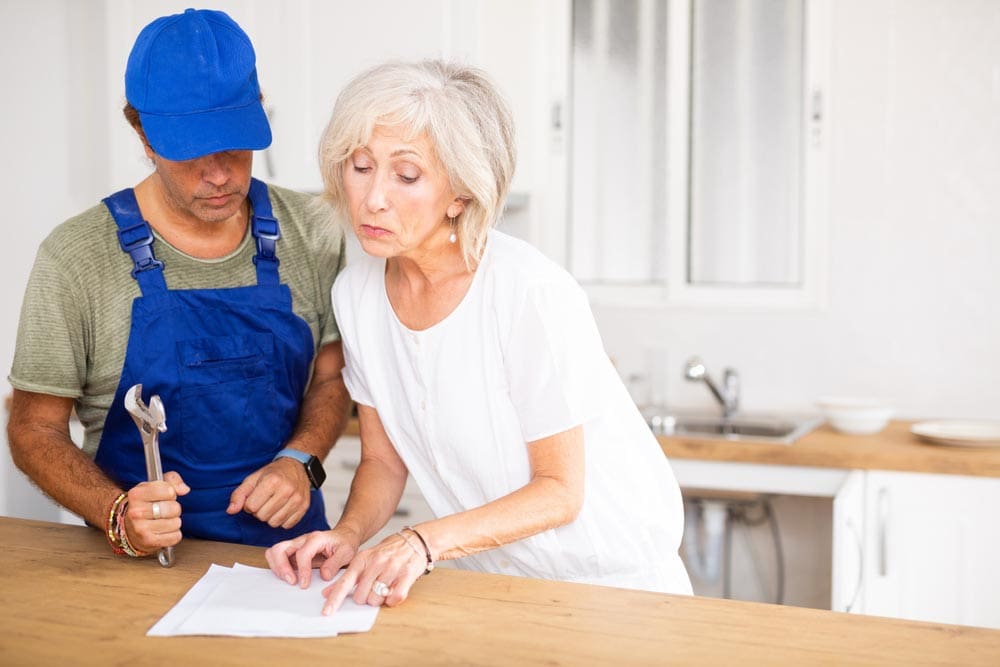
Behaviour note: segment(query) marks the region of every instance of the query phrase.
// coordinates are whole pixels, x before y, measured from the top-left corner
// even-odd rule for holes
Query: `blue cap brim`
[[[167,115],[139,113],[143,130],[150,145],[158,155],[172,161],[181,161],[194,159],[213,153],[230,150],[260,150],[268,147],[272,140],[269,123],[260,102],[242,107],[222,109],[188,114]]]

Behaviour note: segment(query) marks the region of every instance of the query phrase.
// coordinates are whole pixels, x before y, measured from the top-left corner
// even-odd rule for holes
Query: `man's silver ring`
[[[373,585],[372,590],[376,595],[383,597],[388,597],[391,592],[391,588],[383,582],[376,580]]]
[[[152,510],[153,520],[157,520],[161,518],[161,508],[159,502],[152,502]]]

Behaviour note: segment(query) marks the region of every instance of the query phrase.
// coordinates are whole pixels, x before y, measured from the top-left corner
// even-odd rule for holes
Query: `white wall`
[[[1000,65],[1000,3],[989,0],[835,1],[834,5],[831,137],[830,285],[827,306],[811,311],[759,311],[596,307],[606,345],[624,372],[643,369],[649,348],[663,348],[669,367],[668,399],[676,404],[712,407],[706,389],[683,382],[680,367],[689,355],[700,354],[715,374],[728,364],[741,371],[746,409],[808,409],[819,394],[878,394],[893,400],[904,417],[957,416],[1000,417],[1000,348],[1000,281],[992,271],[1000,241]],[[66,0],[8,0],[0,4],[0,82],[8,100],[0,110],[2,141],[8,159],[0,166],[6,213],[3,224],[7,240],[0,295],[7,316],[0,323],[0,368],[10,368],[22,291],[36,246],[54,224],[95,202],[112,188],[107,151],[109,122],[103,3]],[[0,514],[48,516],[9,461],[6,445],[0,448]],[[541,220],[535,228],[549,229],[554,221]]]
[[[21,299],[36,248],[52,227],[71,215],[96,202],[96,195],[106,187],[107,159],[100,149],[104,143],[106,123],[96,118],[95,109],[102,92],[103,78],[92,73],[103,70],[103,15],[85,4],[68,0],[6,0],[0,4],[0,90],[4,90],[4,102],[0,110],[0,140],[6,159],[0,161],[0,186],[3,196],[4,259],[0,264],[0,307],[5,314],[0,320],[0,362],[5,396],[10,390],[5,381],[12,359]],[[11,464],[4,431],[0,449],[0,514],[43,519],[58,519],[57,507],[39,494]]]
[[[990,0],[877,0],[836,0],[833,5],[831,119],[832,148],[829,239],[829,292],[826,306],[809,311],[704,310],[607,307],[595,308],[605,343],[623,373],[647,372],[648,351],[660,347],[668,365],[667,401],[675,405],[711,408],[715,405],[705,387],[685,382],[681,371],[687,357],[698,353],[715,375],[728,365],[741,372],[746,409],[810,409],[818,395],[877,395],[891,400],[902,417],[1000,417],[1000,277],[996,268],[1000,257],[1000,39],[1000,3]]]

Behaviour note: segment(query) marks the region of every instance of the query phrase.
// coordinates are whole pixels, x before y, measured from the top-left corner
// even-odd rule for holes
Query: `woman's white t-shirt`
[[[526,243],[494,230],[466,296],[444,320],[423,331],[410,330],[397,319],[385,292],[385,259],[364,256],[338,275],[334,288],[334,306],[346,356],[345,382],[355,402],[376,408],[386,433],[438,518],[484,505],[529,483],[528,449],[532,442],[583,424],[586,464],[585,501],[574,522],[455,562],[460,567],[488,572],[679,593],[691,593],[690,581],[677,552],[684,527],[681,496],[671,468],[606,355],[585,294],[569,274]]]

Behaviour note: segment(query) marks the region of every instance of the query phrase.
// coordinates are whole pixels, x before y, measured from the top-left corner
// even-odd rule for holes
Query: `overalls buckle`
[[[137,224],[121,228],[117,232],[121,248],[132,257],[135,266],[130,273],[134,279],[138,273],[163,267],[163,263],[155,258],[152,249],[154,238],[148,224],[143,221]]]

